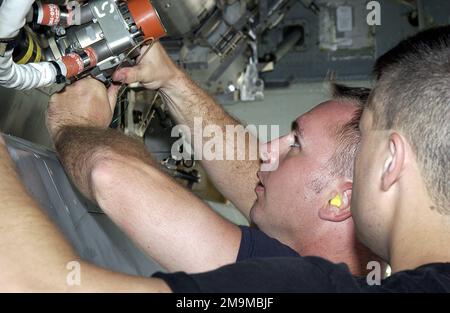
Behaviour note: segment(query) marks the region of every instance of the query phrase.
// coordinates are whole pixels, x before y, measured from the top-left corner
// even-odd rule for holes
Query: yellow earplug
[[[341,194],[337,194],[331,201],[330,199],[330,204],[336,207],[340,207],[342,203],[342,199],[340,195]]]

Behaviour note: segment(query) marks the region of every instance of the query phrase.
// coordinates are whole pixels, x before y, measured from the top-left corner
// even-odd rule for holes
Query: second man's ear
[[[336,192],[331,196],[329,200],[324,206],[320,208],[319,212],[319,216],[321,219],[333,222],[341,222],[346,220],[351,216],[350,203],[351,203],[352,183],[346,183],[346,187],[342,188],[340,192]]]
[[[388,155],[385,161],[383,170],[382,183],[382,187],[383,191],[388,191],[393,184],[398,181],[401,175],[404,166],[405,160],[405,144],[402,137],[398,133],[394,133],[390,135],[389,142],[389,148]]]

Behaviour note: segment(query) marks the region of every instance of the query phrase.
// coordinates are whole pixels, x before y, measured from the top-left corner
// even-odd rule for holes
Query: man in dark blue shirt
[[[252,143],[258,142],[251,134],[249,140],[235,140],[235,135],[224,134],[223,143],[231,160],[221,155],[215,160],[203,156],[201,162],[219,191],[232,201],[242,213],[256,225],[258,229],[241,228],[225,220],[187,190],[156,171],[157,166],[145,150],[143,145],[131,144],[127,138],[107,129],[112,115],[102,84],[92,80],[84,80],[68,88],[65,93],[52,97],[48,113],[48,125],[65,170],[80,190],[95,203],[149,255],[170,271],[203,272],[227,264],[255,257],[306,255],[322,256],[334,262],[345,262],[354,274],[364,275],[368,263],[378,258],[356,240],[350,208],[354,157],[359,141],[358,123],[362,106],[371,90],[364,88],[352,88],[334,84],[332,99],[321,104],[294,120],[289,133],[261,146],[262,161],[250,158]],[[116,75],[124,81],[139,80],[148,88],[158,88],[168,101],[168,106],[177,123],[183,124],[198,138],[204,134],[196,134],[195,119],[202,118],[205,124],[222,129],[234,128],[238,136],[246,136],[244,129],[172,62],[160,44],[155,44],[138,67],[125,69]],[[98,88],[98,94],[88,98],[89,89]],[[203,147],[193,146],[200,152],[206,149],[208,142],[205,138]]]

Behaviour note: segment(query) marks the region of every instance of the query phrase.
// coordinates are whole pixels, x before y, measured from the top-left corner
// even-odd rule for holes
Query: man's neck
[[[433,205],[429,199],[424,193],[421,197],[417,192],[415,197],[406,197],[404,201],[400,201],[396,210],[395,222],[393,224],[389,249],[391,269],[392,267],[392,273],[405,270],[414,269],[423,265],[433,263],[450,262],[450,251],[448,248],[450,244],[450,216],[443,215],[433,209]]]
[[[311,240],[309,245],[302,245],[303,240],[300,238],[297,244],[290,245],[302,256],[318,256],[328,260],[334,263],[344,263],[348,266],[351,273],[356,276],[363,276],[368,273],[367,264],[372,261],[377,261],[382,265],[382,269],[386,268],[385,263],[357,240],[354,231],[354,222],[350,219],[342,223],[330,224],[328,228]]]

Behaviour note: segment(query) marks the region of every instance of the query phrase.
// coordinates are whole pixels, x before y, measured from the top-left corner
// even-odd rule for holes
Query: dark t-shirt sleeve
[[[228,265],[211,272],[189,275],[185,273],[168,274],[158,273],[153,276],[162,279],[169,285],[173,292],[180,293],[204,292],[221,293],[246,293],[309,292],[361,292],[359,283],[351,274],[346,266],[341,264],[337,265],[323,259],[315,257],[299,257],[295,258],[276,258],[254,259]]]
[[[298,253],[290,247],[283,244],[277,240],[270,237],[261,231],[257,229],[244,226],[241,226],[242,236],[239,250],[236,262],[240,262],[246,260],[256,258],[281,257],[299,257]]]

